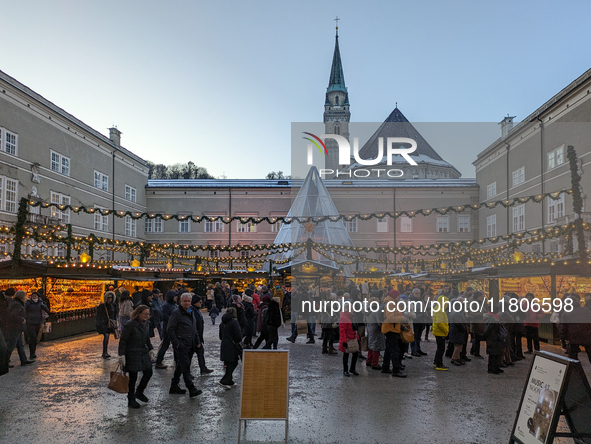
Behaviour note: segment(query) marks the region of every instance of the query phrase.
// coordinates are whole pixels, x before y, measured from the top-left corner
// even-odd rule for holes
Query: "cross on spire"
[[[335,19],[334,18],[336,25],[336,34],[338,37],[338,21],[340,20],[337,15]]]

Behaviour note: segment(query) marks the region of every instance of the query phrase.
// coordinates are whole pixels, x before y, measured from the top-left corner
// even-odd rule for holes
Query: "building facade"
[[[15,224],[20,198],[25,197],[33,201],[120,211],[146,212],[145,186],[147,182],[148,169],[144,160],[121,146],[121,132],[115,128],[110,128],[110,138],[106,137],[0,70],[0,225],[9,226]],[[124,219],[96,214],[76,214],[66,209],[31,207],[28,222],[32,225],[72,224],[73,236],[87,236],[91,233],[116,240],[135,240],[143,238],[143,228],[130,218]],[[29,242],[22,252],[27,255],[41,252],[48,256],[64,255],[64,249],[42,244]],[[96,250],[97,257],[111,258],[110,254]],[[6,245],[0,246],[6,253],[9,249]]]

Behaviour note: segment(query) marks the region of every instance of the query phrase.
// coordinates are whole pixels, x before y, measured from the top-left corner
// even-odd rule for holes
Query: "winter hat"
[[[253,291],[250,287],[245,290],[244,294],[249,297],[253,295]]]
[[[5,291],[5,295],[11,297],[13,297],[15,295],[16,291],[14,288],[10,287]]]
[[[192,296],[191,305],[195,305],[197,303],[202,301],[202,298],[198,295],[194,295]]]
[[[393,289],[388,294],[389,297],[393,298],[400,297],[401,293],[397,290]]]
[[[115,299],[115,293],[111,291],[106,291],[104,295],[104,302],[106,303],[108,298],[111,297],[113,300],[114,303]]]
[[[151,291],[155,294],[159,294],[162,292],[158,289],[156,288]]]
[[[244,295],[242,299],[244,300],[242,301],[248,302],[249,302],[249,303],[253,301],[253,298],[247,295]]]

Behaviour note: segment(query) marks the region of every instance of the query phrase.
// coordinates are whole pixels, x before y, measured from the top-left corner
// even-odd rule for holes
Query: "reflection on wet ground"
[[[405,361],[409,378],[397,379],[366,367],[364,362],[358,362],[359,377],[342,377],[342,356],[321,355],[320,341],[308,346],[301,335],[294,345],[286,341],[287,329],[280,332],[280,349],[290,349],[289,443],[503,443],[508,441],[531,358],[519,362],[500,376],[487,374],[486,360],[474,360],[463,367],[452,367],[448,372],[437,372],[432,367],[435,341],[423,343],[423,348],[430,356]],[[102,336],[93,334],[39,344],[37,364],[25,367],[17,366],[0,379],[0,442],[5,443],[112,443],[200,442],[227,443],[237,442],[240,393],[239,389],[226,391],[217,384],[224,371],[219,358],[218,326],[206,324],[206,362],[215,372],[208,376],[197,376],[196,381],[203,394],[193,399],[186,396],[168,394],[173,369],[172,352],[167,353],[165,363],[170,366],[165,370],[156,370],[145,393],[151,401],[138,410],[128,410],[126,396],[107,389],[109,373],[116,365],[117,341],[111,339],[109,351],[113,358],[106,360],[101,359]],[[243,443],[283,442],[284,422],[252,421],[248,425]],[[581,356],[587,376],[591,376],[591,368],[583,352]],[[563,355],[559,347],[542,345],[543,349]],[[193,375],[199,375],[198,365],[194,358]],[[235,380],[240,381],[240,365],[235,374]],[[573,440],[563,439],[555,442],[567,443]],[[14,352],[13,363],[19,360]],[[159,339],[153,338],[156,347]]]

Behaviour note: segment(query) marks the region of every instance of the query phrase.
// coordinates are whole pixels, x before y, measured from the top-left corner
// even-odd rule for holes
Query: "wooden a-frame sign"
[[[545,352],[536,352],[533,359],[516,416],[509,444],[545,444],[552,443],[556,437],[570,437],[578,444],[591,444],[591,389],[580,362],[551,353]],[[560,416],[564,416],[570,432],[566,433],[556,431]]]

